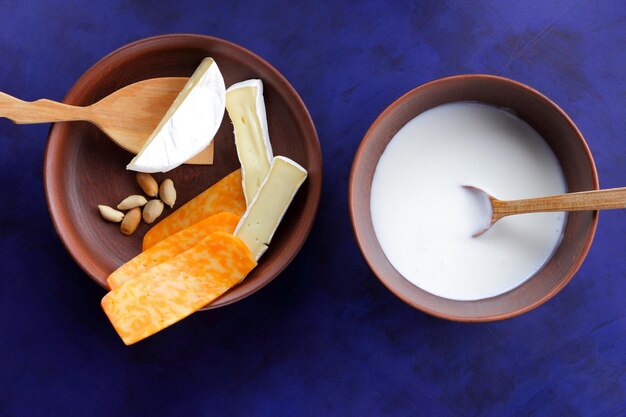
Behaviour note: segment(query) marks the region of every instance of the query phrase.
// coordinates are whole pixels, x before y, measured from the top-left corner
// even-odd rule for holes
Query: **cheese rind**
[[[270,167],[273,156],[269,135],[263,93],[263,85],[261,80],[255,79],[238,83],[233,85],[226,90],[226,108],[234,127],[234,133],[237,152],[242,168],[242,183],[247,204],[249,205],[256,194]]]
[[[156,244],[127,262],[116,270],[107,278],[107,283],[111,289],[117,288],[124,282],[137,276],[143,272],[170,259],[191,248],[208,235],[214,232],[219,231],[232,234],[236,227],[240,217],[234,214],[226,212],[222,212],[211,216],[168,237],[162,240]]]
[[[213,139],[222,121],[225,108],[225,84],[221,73],[216,63],[210,58],[205,58],[176,98],[170,108],[135,158],[128,164],[127,169],[136,171],[152,173],[157,172],[166,172],[182,164],[197,154],[209,145]]]
[[[224,232],[216,232],[209,235],[194,247],[163,263],[158,265],[130,280],[105,295],[101,303],[103,309],[125,344],[130,345],[155,333],[188,316],[221,295],[244,278],[256,265],[250,251],[240,239]]]
[[[277,228],[295,195],[307,176],[307,171],[297,163],[288,158],[282,156],[278,156],[273,159],[271,167],[255,198],[248,206],[235,231],[235,235],[243,240],[250,250],[257,261],[267,248]]]
[[[209,188],[192,199],[155,225],[145,235],[143,241],[143,251],[153,246],[160,241],[215,214],[226,211],[238,216],[242,216],[247,208],[241,184],[241,171],[237,170],[222,179]]]

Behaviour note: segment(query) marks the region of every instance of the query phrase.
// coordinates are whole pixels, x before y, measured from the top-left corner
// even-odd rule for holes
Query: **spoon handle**
[[[42,123],[66,121],[89,120],[89,107],[83,107],[73,106],[45,99],[29,102],[23,101],[0,91],[0,117],[4,117],[9,119],[18,124],[27,124]]]
[[[499,218],[510,215],[537,212],[574,211],[626,208],[626,187],[579,192],[546,197],[518,200],[510,200],[508,201],[492,199],[494,216]]]

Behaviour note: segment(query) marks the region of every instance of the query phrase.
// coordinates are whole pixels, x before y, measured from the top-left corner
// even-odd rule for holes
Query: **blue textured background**
[[[48,125],[17,126],[0,119],[0,416],[277,416],[542,415],[601,416],[626,415],[626,258],[624,254],[626,223],[625,212],[603,212],[594,244],[580,272],[558,296],[533,312],[501,323],[471,325],[446,322],[415,311],[391,295],[370,273],[355,245],[348,218],[347,187],[351,161],[361,137],[378,114],[399,95],[424,82],[447,75],[480,72],[509,76],[543,91],[566,110],[582,130],[594,154],[603,188],[626,185],[626,6],[624,1],[526,1],[330,2],[228,1],[222,2],[125,0],[83,2],[75,0],[0,0],[0,90],[25,99],[47,98],[62,99],[75,80],[100,57],[131,41],[151,35],[175,32],[205,33],[234,41],[261,55],[281,71],[300,93],[316,124],[323,149],[325,176],[322,204],[314,230],[299,256],[277,280],[255,295],[232,306],[194,316],[138,345],[124,348],[98,305],[104,292],[73,263],[53,229],[46,208],[42,183],[42,159]]]

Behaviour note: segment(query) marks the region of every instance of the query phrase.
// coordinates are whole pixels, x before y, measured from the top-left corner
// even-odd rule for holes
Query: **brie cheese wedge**
[[[270,242],[277,228],[295,195],[308,174],[306,170],[298,164],[290,159],[282,156],[278,156],[273,159],[270,170],[254,198],[236,227],[234,235],[243,240],[250,250],[255,260],[259,259],[267,249]]]
[[[272,162],[273,155],[269,137],[263,92],[263,85],[260,79],[252,79],[232,85],[226,92],[226,108],[234,126],[234,133],[237,152],[242,168],[242,184],[247,205],[251,203],[265,178]]]
[[[130,170],[149,173],[160,172],[166,172],[181,165],[207,147],[212,141],[223,119],[225,108],[225,84],[221,73],[213,58],[205,58],[179,94],[161,121],[136,156],[126,168]]]

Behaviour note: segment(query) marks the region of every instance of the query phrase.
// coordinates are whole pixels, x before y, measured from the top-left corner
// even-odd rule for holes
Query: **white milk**
[[[547,213],[510,216],[499,221],[488,231],[477,239],[470,236],[489,222],[490,213],[477,195],[461,187],[465,184],[474,185],[501,199],[514,199],[544,196],[567,192],[564,177],[554,154],[536,131],[516,116],[492,106],[471,102],[460,102],[443,105],[425,112],[409,122],[395,135],[380,158],[373,180],[371,194],[371,210],[374,229],[379,242],[388,259],[398,272],[415,285],[435,295],[456,300],[476,300],[496,296],[517,287],[535,273],[548,259],[560,241],[566,217],[564,213]]]

